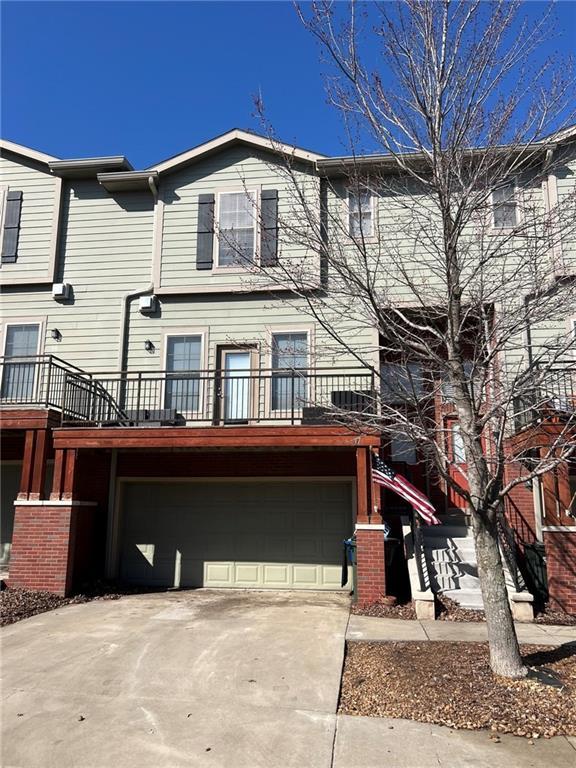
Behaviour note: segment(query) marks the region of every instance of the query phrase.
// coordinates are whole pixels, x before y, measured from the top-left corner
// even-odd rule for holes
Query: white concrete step
[[[479,610],[483,610],[483,602],[480,589],[449,589],[447,590],[442,590],[442,594],[451,599],[462,607]]]

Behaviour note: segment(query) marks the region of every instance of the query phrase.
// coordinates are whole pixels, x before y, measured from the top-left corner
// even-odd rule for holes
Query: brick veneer
[[[357,579],[356,589],[358,604],[365,605],[374,603],[386,594],[385,571],[384,531],[377,528],[364,529],[359,527],[356,531]]]
[[[9,583],[11,587],[45,590],[61,595],[69,594],[72,586],[74,554],[78,514],[84,509],[70,503],[16,504],[9,574]]]
[[[544,536],[549,596],[551,606],[560,608],[568,613],[576,614],[576,527],[573,532],[569,531],[545,531]]]

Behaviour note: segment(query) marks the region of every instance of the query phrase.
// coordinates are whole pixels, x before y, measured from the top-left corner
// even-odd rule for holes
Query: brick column
[[[9,586],[14,587],[54,592],[59,595],[66,595],[71,591],[73,582],[76,538],[80,516],[91,515],[96,505],[91,502],[57,501],[22,501],[15,503],[15,515],[9,575]]]
[[[374,506],[375,495],[372,487],[371,470],[371,453],[369,449],[357,448],[356,453],[357,512],[355,533],[356,539],[357,574],[356,585],[356,597],[359,604],[366,605],[377,601],[386,594],[385,573],[384,527],[379,511]]]
[[[576,614],[576,525],[571,531],[569,526],[563,526],[561,530],[550,531],[545,530],[543,535],[545,548],[549,598],[552,607],[559,608],[571,614]]]
[[[357,582],[356,587],[357,600],[359,604],[366,605],[376,602],[386,594],[385,571],[384,528],[383,524],[366,524],[358,523],[356,527]]]

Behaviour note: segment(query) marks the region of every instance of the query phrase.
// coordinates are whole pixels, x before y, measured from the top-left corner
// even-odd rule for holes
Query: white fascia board
[[[10,152],[16,154],[35,160],[39,162],[48,164],[50,162],[58,160],[56,157],[46,154],[25,146],[4,139],[0,139],[0,150]]]
[[[161,173],[173,170],[188,163],[201,159],[205,155],[223,148],[231,143],[242,143],[256,148],[290,156],[312,164],[325,156],[305,150],[244,131],[235,129],[216,138],[150,167],[150,169]]]

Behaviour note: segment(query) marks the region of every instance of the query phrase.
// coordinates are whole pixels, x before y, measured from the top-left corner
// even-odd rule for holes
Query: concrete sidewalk
[[[573,768],[576,763],[576,738],[556,737],[548,740],[540,739],[532,743],[526,738],[500,734],[497,741],[490,739],[490,733],[486,731],[455,730],[446,727],[400,719],[378,718],[338,715],[332,768],[432,768],[539,768]]]
[[[351,615],[346,636],[347,640],[366,641],[418,641],[422,640],[445,641],[487,641],[486,623],[406,620]],[[520,643],[547,645],[554,646],[576,641],[576,627],[534,624],[516,624],[517,635]]]

